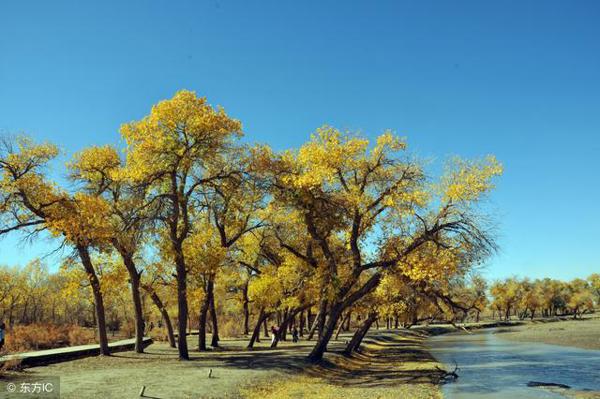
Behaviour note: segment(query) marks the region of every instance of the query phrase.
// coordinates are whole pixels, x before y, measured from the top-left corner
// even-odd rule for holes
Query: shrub
[[[134,336],[135,332],[135,322],[132,320],[128,320],[123,323],[120,324],[121,329],[120,332],[125,336],[128,338],[132,338]]]
[[[225,337],[238,338],[243,336],[242,326],[240,324],[239,320],[235,319],[227,319],[219,325],[219,334],[221,337]]]
[[[6,352],[16,352],[31,351],[49,349],[67,346],[86,344],[94,342],[94,331],[74,325],[59,326],[51,324],[31,324],[29,325],[17,325],[7,331],[6,338]]]
[[[88,344],[95,342],[95,333],[93,329],[86,328],[75,325],[68,327],[68,336],[69,346],[72,346]]]
[[[154,329],[148,332],[147,336],[151,337],[154,341],[159,342],[168,342],[168,336],[167,329],[164,327],[155,327]]]

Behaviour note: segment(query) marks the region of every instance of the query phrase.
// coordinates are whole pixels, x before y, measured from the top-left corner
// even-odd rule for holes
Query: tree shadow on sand
[[[341,352],[344,347],[342,343],[332,343],[325,359],[317,364],[309,363],[306,357],[309,346],[305,348],[283,348],[277,351],[252,351],[219,356],[219,360],[225,363],[225,367],[248,369],[271,369],[294,374],[302,374],[321,379],[335,385],[354,387],[390,387],[402,384],[420,384],[427,383],[438,384],[444,372],[435,368],[436,361],[422,346],[422,336],[417,333],[403,333],[403,335],[387,332],[376,332],[366,339],[361,351],[350,357],[343,356]]]

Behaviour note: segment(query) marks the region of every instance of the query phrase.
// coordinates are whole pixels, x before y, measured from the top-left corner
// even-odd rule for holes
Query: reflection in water
[[[600,390],[600,351],[572,348],[534,343],[522,343],[503,340],[500,334],[495,334],[493,329],[472,334],[460,333],[450,334],[429,338],[428,345],[432,354],[449,368],[453,368],[456,361],[459,368],[459,379],[442,387],[445,398],[453,399],[472,398],[563,398],[563,396],[538,388],[530,388],[525,385],[530,381],[538,381],[560,383],[569,385],[574,389],[582,389]]]

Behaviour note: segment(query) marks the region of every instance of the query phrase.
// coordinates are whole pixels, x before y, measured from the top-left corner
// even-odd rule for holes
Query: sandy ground
[[[536,342],[589,349],[600,349],[600,318],[586,318],[579,320],[574,320],[550,322],[546,321],[535,321],[523,325],[501,329],[502,338],[518,341],[532,342]]]
[[[60,376],[61,398],[138,398],[141,386],[146,386],[145,397],[152,398],[342,398],[442,398],[435,383],[440,374],[435,367],[439,365],[422,347],[423,337],[411,332],[402,333],[374,331],[370,336],[363,352],[349,360],[334,352],[341,349],[348,336],[342,336],[330,345],[330,351],[321,365],[315,366],[306,363],[305,358],[313,342],[284,343],[276,350],[267,349],[268,342],[263,340],[253,352],[244,350],[245,340],[222,340],[223,349],[204,353],[190,351],[191,361],[185,362],[177,360],[177,352],[163,343],[156,343],[148,347],[145,354],[122,352],[109,357],[94,357],[27,369],[21,372],[8,374],[2,382],[33,382],[41,377]],[[195,348],[197,337],[190,337],[190,348]],[[207,377],[212,368],[212,378]]]

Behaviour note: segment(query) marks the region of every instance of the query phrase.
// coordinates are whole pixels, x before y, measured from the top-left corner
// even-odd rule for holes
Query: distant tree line
[[[521,320],[528,317],[532,319],[536,316],[545,317],[564,315],[572,315],[574,319],[586,313],[593,312],[595,306],[600,305],[600,274],[592,274],[586,279],[576,279],[566,282],[547,278],[532,280],[526,278],[522,279],[512,278],[495,282],[490,289],[492,299],[490,306],[493,316],[508,319],[513,316]]]

